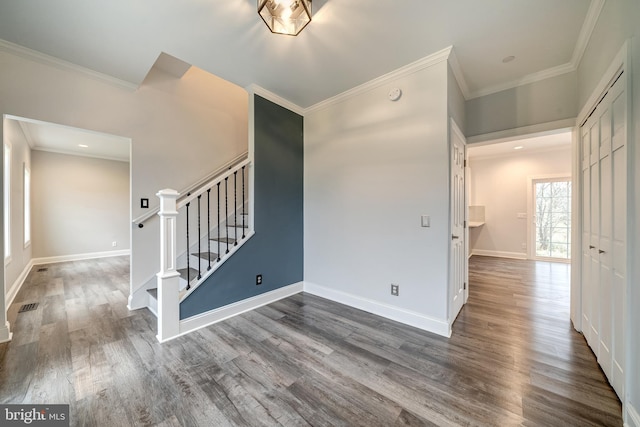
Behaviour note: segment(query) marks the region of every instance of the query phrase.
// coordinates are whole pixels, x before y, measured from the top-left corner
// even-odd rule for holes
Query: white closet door
[[[609,92],[612,98],[612,155],[612,241],[611,246],[612,274],[612,373],[609,379],[619,396],[623,396],[624,384],[625,351],[624,340],[624,318],[625,314],[627,257],[626,247],[627,193],[627,158],[626,141],[627,137],[626,98],[624,90],[624,80],[620,79]]]
[[[623,74],[608,91],[590,117],[581,128],[582,170],[582,236],[583,240],[582,261],[582,328],[586,339],[608,379],[619,396],[623,396],[625,358],[624,328],[626,287],[626,265],[627,173],[628,167],[626,146],[627,134],[626,130],[627,108],[625,93],[625,77]]]

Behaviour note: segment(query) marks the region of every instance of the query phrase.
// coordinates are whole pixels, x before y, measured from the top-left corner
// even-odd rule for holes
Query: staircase
[[[160,270],[157,275],[157,287],[147,289],[148,307],[158,318],[158,339],[162,342],[187,332],[181,329],[179,314],[181,302],[185,300],[200,286],[253,235],[250,195],[251,162],[247,158],[198,188],[183,195],[174,190],[169,189],[161,190],[157,195],[160,199]]]

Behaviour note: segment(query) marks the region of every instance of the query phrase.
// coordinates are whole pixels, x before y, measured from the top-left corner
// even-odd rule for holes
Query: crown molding
[[[499,84],[475,91],[469,93],[469,95],[466,99],[468,100],[497,93],[506,90],[515,88],[565,74],[576,71],[577,67],[570,63],[567,63],[524,76],[523,78]]]
[[[463,91],[467,100],[487,95],[529,84],[576,71],[579,66],[606,0],[591,0],[591,2],[577,40],[570,62],[534,73],[527,75],[520,79],[492,86],[468,93],[468,97]]]
[[[571,64],[577,68],[581,61],[589,41],[597,23],[598,19],[605,4],[605,0],[592,0],[588,11],[584,21],[575,46],[571,61]]]
[[[78,157],[98,159],[105,160],[122,162],[129,163],[131,159],[125,159],[118,157],[87,153],[81,153],[77,151],[68,150],[37,146],[36,146],[31,150],[36,151],[58,154]]]
[[[255,84],[251,84],[244,89],[250,94],[255,94],[260,96],[283,107],[288,109],[304,117],[305,109],[278,95],[260,86]]]
[[[448,60],[455,78],[462,93],[465,100],[469,99],[470,93],[468,85],[464,77],[462,70],[455,53],[455,49],[452,49]]]
[[[448,47],[416,61],[353,88],[311,106],[304,110],[305,114],[319,110],[343,101],[349,98],[363,93],[399,78],[404,77],[429,67],[446,60],[450,57],[453,47]]]
[[[95,71],[49,55],[0,39],[0,51],[4,51],[41,64],[55,67],[62,70],[74,72],[82,74],[92,79],[118,87],[126,90],[133,91],[137,89],[138,85]]]

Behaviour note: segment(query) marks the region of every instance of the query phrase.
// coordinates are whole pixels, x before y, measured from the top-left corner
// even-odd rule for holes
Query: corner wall
[[[449,224],[448,78],[448,63],[444,60],[409,75],[393,79],[308,113],[305,117],[305,184],[304,189],[305,231],[305,290],[444,335],[448,334],[447,311]],[[402,97],[395,103],[386,96],[394,86],[402,90]],[[421,227],[420,215],[430,215],[431,228]],[[390,283],[399,284],[399,296],[390,295]]]

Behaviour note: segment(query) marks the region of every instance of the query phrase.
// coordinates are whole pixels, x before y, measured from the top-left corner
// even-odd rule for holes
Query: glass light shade
[[[311,0],[258,0],[258,13],[269,28],[274,33],[296,36],[311,20]]]

